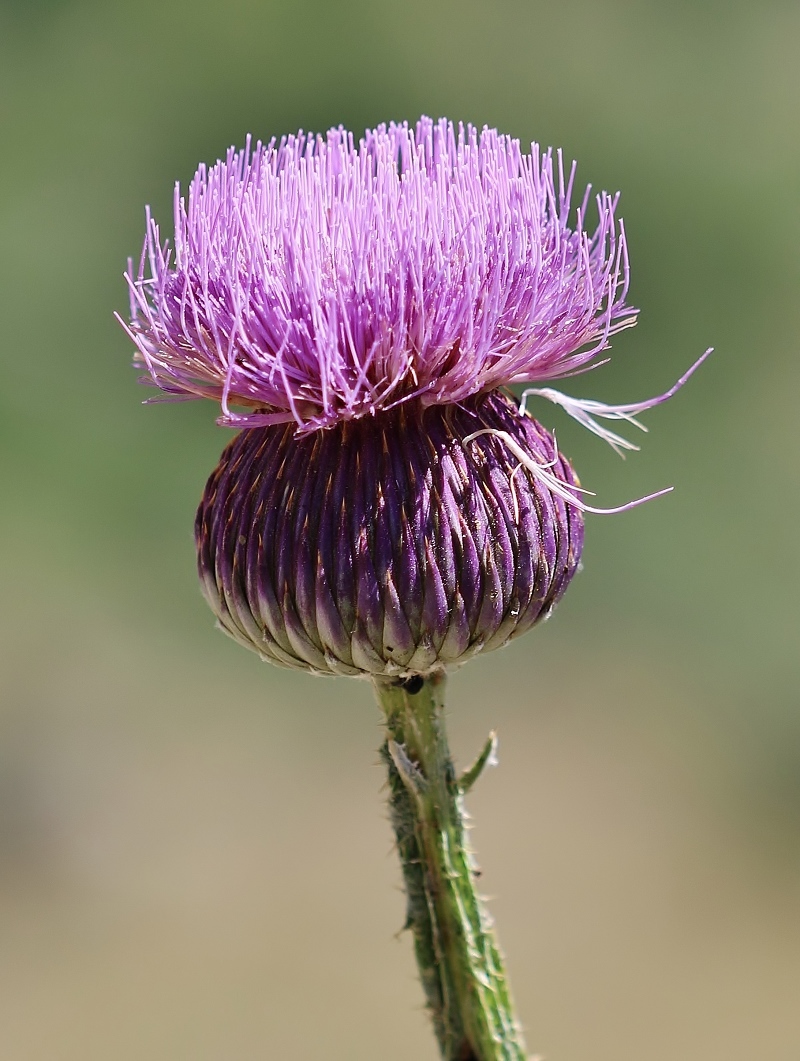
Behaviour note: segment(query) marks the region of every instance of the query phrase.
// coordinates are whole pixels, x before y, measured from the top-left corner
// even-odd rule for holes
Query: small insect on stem
[[[398,684],[408,693],[411,695],[416,695],[421,691],[424,685],[424,678],[420,675],[413,675],[405,679],[401,679]]]

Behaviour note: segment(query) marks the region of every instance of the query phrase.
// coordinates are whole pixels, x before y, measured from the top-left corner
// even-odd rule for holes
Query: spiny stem
[[[467,843],[462,794],[471,787],[494,752],[493,734],[473,766],[457,780],[448,747],[443,712],[445,677],[443,673],[399,683],[375,681],[378,700],[386,715],[387,739],[381,751],[389,773],[389,804],[407,892],[407,928],[411,928],[420,975],[444,1061],[526,1061],[522,1032],[514,1014],[503,962],[492,928],[492,921],[475,888],[476,863]]]

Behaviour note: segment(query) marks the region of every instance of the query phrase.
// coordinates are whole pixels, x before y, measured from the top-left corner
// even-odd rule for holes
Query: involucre
[[[195,524],[199,565],[206,598],[226,631],[270,661],[323,673],[407,676],[460,662],[482,649],[497,648],[550,612],[577,568],[583,537],[582,513],[540,483],[495,436],[486,434],[465,445],[464,439],[481,428],[512,433],[516,441],[569,485],[578,485],[568,462],[557,454],[552,437],[530,417],[520,417],[513,402],[496,391],[453,405],[424,407],[416,400],[379,415],[351,421],[297,439],[290,425],[242,431],[228,446],[205,491]]]

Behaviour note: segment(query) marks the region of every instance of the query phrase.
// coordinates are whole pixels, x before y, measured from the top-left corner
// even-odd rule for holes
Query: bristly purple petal
[[[226,425],[252,427],[295,422],[302,433],[361,417],[418,397],[425,406],[454,403],[504,384],[553,380],[596,364],[611,335],[634,324],[637,311],[626,305],[629,269],[624,229],[616,217],[618,196],[596,195],[597,225],[586,229],[590,187],[570,220],[575,166],[565,175],[561,154],[522,151],[519,141],[492,131],[422,118],[413,131],[406,124],[377,127],[358,142],[342,127],[317,137],[301,135],[229,152],[224,162],[198,169],[185,200],[176,187],[174,248],[162,242],[158,226],[148,213],[146,240],[137,274],[130,266],[131,322],[125,325],[154,384],[168,394],[218,398]]]

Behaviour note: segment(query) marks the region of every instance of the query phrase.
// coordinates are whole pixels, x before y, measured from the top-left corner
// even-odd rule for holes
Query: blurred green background
[[[531,1049],[554,1061],[796,1061],[800,1053],[800,658],[798,650],[798,247],[800,8],[796,3],[632,0],[357,2],[5,0],[0,4],[0,459],[2,470],[0,688],[0,1057],[5,1061],[289,1061],[436,1058],[407,937],[396,938],[404,912],[378,770],[379,717],[366,684],[282,672],[264,665],[215,631],[196,584],[192,538],[194,506],[229,433],[215,426],[211,403],[142,408],[128,341],[111,314],[127,306],[122,270],[141,245],[145,202],[168,229],[173,185],[245,138],[342,123],[357,131],[383,120],[447,115],[561,147],[594,186],[622,191],[640,325],[616,339],[612,364],[573,386],[574,392],[624,402],[662,391],[710,344],[718,351],[674,402],[649,414],[645,449],[624,462],[552,408],[540,412],[601,502],[610,505],[674,482],[673,496],[618,517],[589,517],[584,570],[549,624],[451,678],[452,743],[463,762],[496,726],[502,762],[471,797],[477,845]]]

